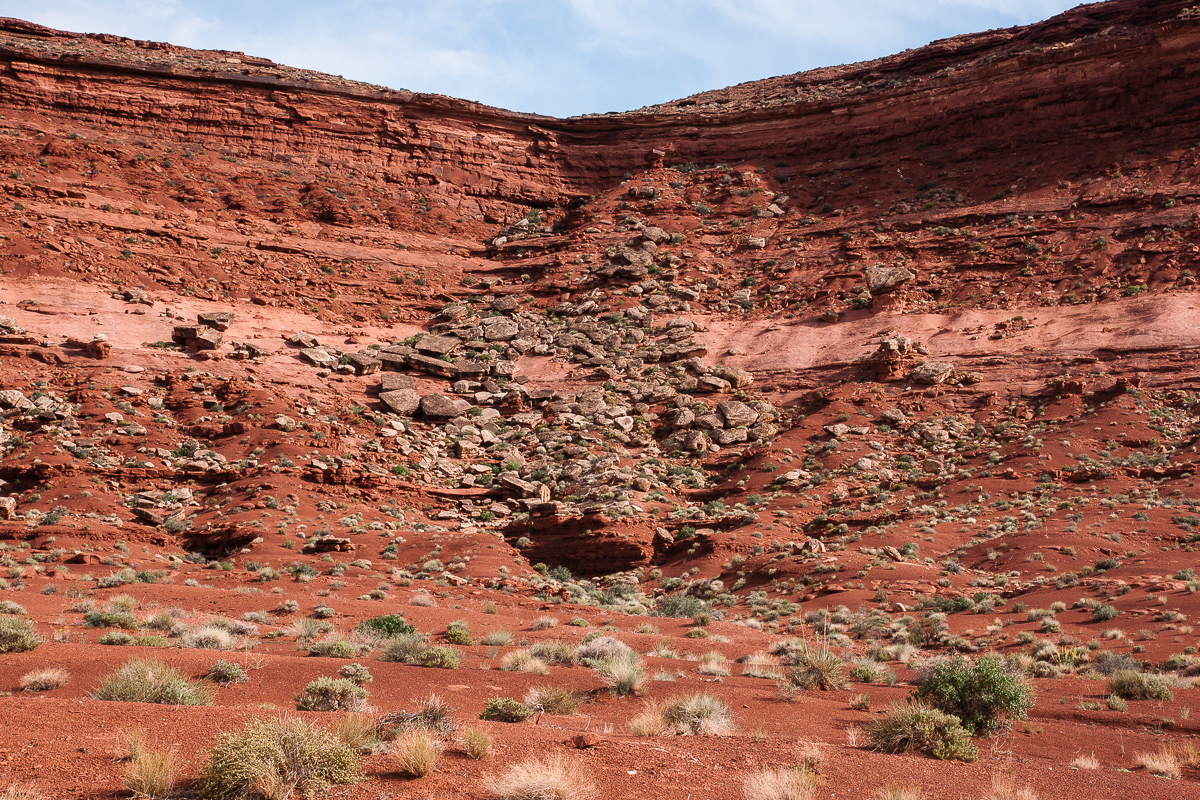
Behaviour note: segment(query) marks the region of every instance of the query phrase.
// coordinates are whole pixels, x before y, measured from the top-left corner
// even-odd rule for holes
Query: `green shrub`
[[[445,669],[457,669],[461,661],[459,653],[452,648],[439,646],[428,647],[420,656],[419,660],[420,666]]]
[[[1131,700],[1151,699],[1169,701],[1173,699],[1173,694],[1165,681],[1159,677],[1147,675],[1129,670],[1118,670],[1111,675],[1107,682],[1107,691],[1112,694],[1124,699]]]
[[[411,634],[415,632],[414,626],[408,624],[402,616],[397,614],[388,614],[364,620],[358,624],[357,629],[365,633],[373,634],[389,638],[394,638],[406,634]]]
[[[14,653],[32,651],[44,640],[36,634],[34,624],[31,620],[24,618],[6,617],[0,619],[0,653]]]
[[[889,753],[906,752],[921,752],[942,760],[977,761],[978,751],[971,741],[970,735],[957,717],[922,705],[921,704],[895,704],[883,717],[870,721],[865,729],[874,749]]]
[[[213,689],[205,684],[191,681],[180,672],[160,661],[153,659],[136,659],[130,661],[104,678],[91,696],[94,700],[154,703],[172,705],[211,705],[213,698]]]
[[[102,635],[97,638],[97,643],[101,645],[127,646],[137,642],[137,637],[123,631],[111,631]]]
[[[302,692],[296,696],[295,700],[298,710],[307,711],[360,711],[365,707],[368,691],[350,679],[322,676],[308,684]]]
[[[494,697],[486,701],[484,709],[480,716],[482,720],[516,723],[524,722],[535,713],[533,709],[523,703],[510,698],[502,698]]]
[[[1121,613],[1118,609],[1109,604],[1101,604],[1092,609],[1092,619],[1095,621],[1108,621],[1113,619]]]
[[[358,663],[353,663],[342,666],[338,671],[339,675],[354,682],[360,686],[364,686],[373,681],[373,677],[366,666]]]
[[[248,681],[249,677],[245,670],[241,665],[223,660],[217,660],[209,669],[205,677],[223,686],[227,686]]]
[[[655,615],[662,617],[693,618],[698,614],[708,610],[707,604],[702,600],[696,597],[680,593],[661,597],[655,606]]]
[[[313,643],[309,647],[309,654],[318,657],[340,658],[347,659],[357,657],[359,649],[355,644],[340,636],[336,636]]]
[[[465,623],[460,622],[456,622],[448,625],[445,633],[446,639],[450,644],[462,646],[470,646],[475,644]]]
[[[114,627],[130,630],[139,628],[139,622],[133,615],[127,612],[101,611],[88,611],[83,616],[83,620],[89,627]]]
[[[1034,700],[1033,691],[1022,679],[1006,671],[1002,662],[997,656],[986,655],[973,662],[960,656],[934,665],[921,685],[914,691],[913,696],[959,718],[964,728],[972,732],[990,731],[999,727],[1003,717],[1025,718]]]
[[[199,796],[204,800],[248,800],[260,798],[283,799],[298,791],[305,797],[320,796],[331,784],[352,784],[362,779],[359,754],[354,748],[315,724],[296,718],[275,720],[253,720],[240,731],[222,734],[209,752],[209,762],[202,768],[199,779]]]

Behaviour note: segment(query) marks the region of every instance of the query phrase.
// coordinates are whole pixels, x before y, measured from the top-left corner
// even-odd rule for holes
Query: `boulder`
[[[758,420],[758,412],[746,404],[735,400],[718,403],[717,410],[724,419],[726,428],[743,427],[750,427]]]
[[[411,388],[399,389],[381,392],[379,396],[380,402],[391,411],[402,416],[411,416],[420,407],[422,399],[418,392]]]
[[[390,371],[381,373],[381,390],[384,392],[406,389],[415,389],[415,381],[411,376]]]
[[[933,385],[944,383],[954,370],[952,365],[940,362],[928,362],[917,367],[910,372],[909,379],[916,383]]]
[[[427,417],[441,419],[451,419],[464,414],[473,406],[467,400],[439,394],[424,395],[420,400],[420,410]]]
[[[235,314],[231,312],[202,312],[197,315],[197,321],[203,326],[211,328],[222,332],[228,330],[235,318]]]
[[[866,275],[868,290],[872,295],[885,294],[914,279],[916,275],[905,267],[893,267],[872,265],[867,268]]]

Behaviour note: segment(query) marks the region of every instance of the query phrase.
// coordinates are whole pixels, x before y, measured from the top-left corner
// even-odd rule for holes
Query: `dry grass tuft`
[[[679,696],[669,699],[662,707],[663,728],[679,734],[710,735],[723,735],[731,733],[736,730],[730,708],[719,699],[704,692],[691,695]]]
[[[175,748],[165,752],[155,752],[139,747],[137,754],[132,754],[124,773],[125,787],[137,798],[163,798],[170,794],[174,786],[176,753]]]
[[[543,675],[547,673],[547,664],[528,650],[523,649],[508,653],[500,661],[499,668],[503,671],[512,671]]]
[[[577,693],[567,687],[550,685],[531,687],[523,702],[530,707],[539,709],[544,713],[554,715],[573,715],[576,711],[580,700]]]
[[[393,747],[393,753],[396,758],[400,773],[413,777],[424,777],[436,769],[445,745],[438,739],[425,730],[415,730],[404,734],[397,739]]]
[[[579,765],[559,753],[547,757],[530,759],[514,765],[503,775],[492,780],[488,788],[500,800],[590,800],[596,796],[597,790],[595,785]]]
[[[482,730],[477,728],[473,728],[466,731],[463,736],[462,743],[464,753],[470,758],[474,760],[481,760],[489,754],[491,746],[491,740],[488,734]]]
[[[16,784],[10,784],[0,795],[0,800],[45,800],[44,796],[34,786],[24,786]]]
[[[700,674],[719,676],[723,677],[732,674],[729,665],[729,661],[724,655],[719,652],[714,650],[702,655],[697,670]]]
[[[661,705],[656,702],[648,701],[643,705],[641,713],[631,719],[628,724],[629,733],[636,736],[657,736],[665,733],[665,725],[663,718]]]
[[[1153,775],[1170,779],[1179,779],[1182,775],[1180,762],[1177,756],[1169,749],[1162,749],[1154,753],[1138,753],[1133,757],[1136,765],[1143,767]]]
[[[778,659],[764,652],[760,651],[754,653],[745,661],[741,674],[745,676],[777,680],[782,680],[785,675],[785,671],[779,663]]]
[[[886,788],[882,787],[877,790],[875,794],[871,796],[871,800],[925,800],[925,795],[918,789],[907,787],[900,787],[893,783]]]
[[[1101,764],[1092,752],[1091,754],[1077,756],[1070,764],[1071,767],[1078,769],[1095,770],[1100,769]]]
[[[67,683],[69,678],[68,672],[64,669],[56,667],[48,667],[30,671],[21,677],[19,683],[21,690],[28,692],[37,692],[46,691],[61,687]]]
[[[1032,788],[1019,786],[1010,778],[996,773],[992,779],[992,784],[989,792],[981,800],[1038,800],[1038,796]]]
[[[743,781],[743,792],[746,800],[811,800],[816,794],[818,779],[814,774],[798,768],[783,768],[781,769],[763,769],[749,774]]]

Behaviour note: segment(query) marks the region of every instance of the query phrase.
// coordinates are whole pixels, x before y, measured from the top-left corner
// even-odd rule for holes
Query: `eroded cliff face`
[[[650,150],[663,150],[666,166],[798,159],[802,175],[853,169],[850,154],[914,153],[925,163],[956,164],[1011,159],[1011,169],[985,179],[999,189],[1022,173],[1021,159],[1063,176],[1079,168],[1080,157],[1099,165],[1132,147],[1159,147],[1187,139],[1196,124],[1196,78],[1200,23],[1185,4],[1123,1],[1082,7],[1038,26],[957,37],[886,59],[746,84],[632,112],[563,120],[514,113],[444,97],[394,91],[279,65],[239,53],[195,51],[166,44],[51,31],[16,20],[0,25],[0,103],[16,112],[52,114],[56,125],[121,135],[215,150],[226,156],[335,168],[344,175],[378,178],[405,196],[426,198],[477,219],[521,206],[556,207],[612,186],[623,174],[644,170]],[[991,185],[974,185],[971,190],[995,193]]]

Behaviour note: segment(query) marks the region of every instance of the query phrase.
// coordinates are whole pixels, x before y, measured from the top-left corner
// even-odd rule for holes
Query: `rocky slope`
[[[258,613],[231,591],[200,601],[204,586],[248,591],[290,569],[296,594],[353,624],[391,596],[423,601],[405,613],[426,626],[450,622],[423,602],[432,594],[471,613],[539,608],[630,622],[693,600],[715,619],[734,659],[789,634],[820,633],[850,656],[906,640],[930,649],[1030,655],[1047,692],[1071,694],[1058,674],[1082,668],[1100,604],[1126,615],[1103,645],[1187,676],[1194,658],[1197,419],[1196,302],[1200,13],[1184,3],[1120,1],[1080,7],[1039,25],[954,38],[886,59],[756,82],[622,114],[558,120],[362,84],[246,56],[0,21],[0,303],[3,595],[28,604],[42,628],[88,638],[57,592],[61,581],[98,604],[116,590],[210,611]],[[289,651],[310,643],[279,609],[258,622],[287,645],[261,643],[275,670],[297,670]],[[789,710],[773,722],[781,736],[808,735]],[[1051,624],[1024,607],[1076,604]],[[1097,713],[1080,724],[1123,726],[1122,718]],[[832,769],[853,781],[859,752]],[[939,774],[910,766],[925,784],[936,790]],[[1055,762],[1031,737],[1024,754]],[[747,678],[735,699],[761,702]],[[605,768],[624,775],[624,751]],[[1173,730],[1195,733],[1183,712]]]

